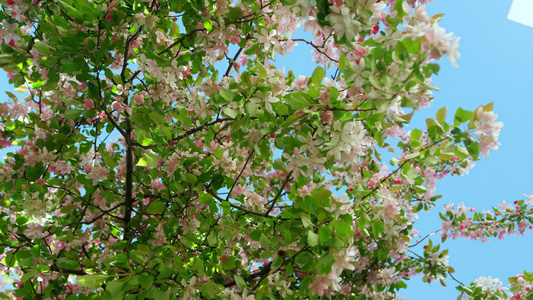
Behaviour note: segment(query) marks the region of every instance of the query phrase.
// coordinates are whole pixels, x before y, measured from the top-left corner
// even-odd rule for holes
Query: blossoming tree
[[[458,40],[438,25],[441,16],[427,16],[423,1],[335,0],[214,1],[210,0],[2,0],[0,64],[17,90],[29,92],[25,98],[10,93],[0,107],[0,143],[7,155],[0,165],[0,274],[15,283],[0,294],[3,299],[312,299],[392,299],[416,273],[428,282],[443,281],[454,272],[438,242],[428,240],[420,254],[408,249],[416,245],[415,214],[436,206],[436,181],[448,174],[462,174],[480,156],[496,148],[501,126],[489,103],[472,111],[459,109],[450,121],[445,107],[427,121],[427,128],[403,131],[414,113],[432,102],[431,76],[440,70],[435,61],[446,54],[455,65]],[[442,243],[448,236],[481,239],[525,231],[533,221],[529,198],[490,213],[471,213],[466,207],[447,207],[443,214]],[[511,289],[507,291],[498,283],[482,279],[458,288],[462,296],[474,299],[525,298],[533,281],[531,272],[511,278]],[[318,67],[308,76],[286,73],[275,64],[275,57],[286,54],[299,44],[311,45]],[[301,25],[314,36],[312,40],[292,37]],[[393,152],[391,163],[382,161],[381,152]]]

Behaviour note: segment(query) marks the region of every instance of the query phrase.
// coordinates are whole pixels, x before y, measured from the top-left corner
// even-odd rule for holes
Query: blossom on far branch
[[[480,107],[476,112],[476,117],[474,122],[476,127],[475,131],[478,135],[477,138],[480,143],[480,151],[484,157],[488,157],[490,150],[497,150],[500,144],[501,143],[497,142],[500,132],[500,131],[503,126],[503,122],[496,122],[497,114],[492,111],[486,111]]]
[[[509,235],[523,235],[529,230],[533,230],[533,207],[531,201],[517,200],[510,204],[504,202],[493,209],[493,211],[477,212],[476,209],[467,207],[462,204],[457,208],[450,204],[445,206],[445,212],[441,214],[442,224],[441,232],[443,239],[448,238],[466,238],[474,240],[481,240],[488,243],[490,237],[496,237],[502,239]]]

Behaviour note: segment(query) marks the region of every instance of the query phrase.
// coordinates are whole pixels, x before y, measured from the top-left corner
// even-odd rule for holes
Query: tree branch
[[[268,217],[270,212],[272,211],[275,204],[279,198],[284,189],[285,185],[290,181],[293,170],[291,170],[288,174],[282,185],[280,187],[278,192],[272,201],[272,203],[269,209],[265,212],[265,216],[267,216]]]
[[[299,218],[287,218],[276,216],[265,215],[264,213],[256,212],[234,204],[218,196],[215,192],[210,189],[205,190],[210,194],[217,200],[222,203],[223,202],[228,202],[230,206],[231,207],[240,210],[249,214],[258,216],[265,217],[282,220],[302,220]]]

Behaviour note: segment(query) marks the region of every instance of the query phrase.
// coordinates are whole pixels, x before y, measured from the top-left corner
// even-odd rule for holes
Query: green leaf
[[[161,213],[166,209],[166,204],[162,201],[155,201],[151,203],[150,203],[148,207],[146,208],[146,212],[153,215]]]
[[[377,219],[372,222],[372,230],[374,237],[381,238],[383,234],[384,228],[384,223],[381,219]]]
[[[320,243],[326,243],[332,239],[333,237],[333,230],[330,226],[326,226],[324,225],[319,228],[318,233]]]
[[[344,73],[346,69],[346,54],[344,53],[340,56],[339,61],[339,71]]]
[[[24,283],[35,276],[37,273],[37,269],[33,269],[35,270],[30,271],[22,276],[21,281],[23,283]]]
[[[254,54],[258,51],[259,51],[261,45],[259,43],[255,43],[250,46],[243,51],[244,53],[245,54],[249,56]]]
[[[413,41],[411,38],[407,38],[407,39],[402,40],[402,42],[405,47],[410,54],[418,54],[420,50],[420,41],[421,40],[417,39]]]
[[[409,184],[414,184],[416,178],[420,176],[420,175],[416,170],[415,168],[410,168],[406,175],[406,178]]]
[[[404,1],[405,0],[396,0],[393,6],[393,10],[396,11],[397,11],[398,14],[397,17],[402,18],[403,18],[403,16],[407,15],[405,11],[403,9],[402,5]]]
[[[82,59],[81,62],[78,58],[74,59],[70,58],[68,59],[62,59],[61,62],[62,65],[61,72],[71,74],[77,74],[81,73],[82,68],[84,64],[84,62]]]
[[[81,286],[86,287],[92,290],[95,290],[101,287],[101,286],[106,279],[110,277],[111,276],[103,275],[94,274],[90,275],[86,275],[78,276],[76,278],[76,284],[80,285]]]
[[[422,132],[420,129],[414,129],[411,133],[410,137],[410,141],[419,141],[422,136],[423,133]]]
[[[256,241],[256,242],[260,240],[263,233],[261,230],[255,230],[250,233],[250,239],[251,237],[252,241]]]
[[[383,85],[379,79],[377,79],[377,78],[373,76],[369,76],[369,80],[374,87],[378,89],[382,88],[383,86]]]
[[[298,120],[303,117],[301,115],[291,114],[286,120],[282,122],[281,127],[286,128],[290,126],[290,125]]]
[[[138,250],[130,250],[129,255],[130,258],[134,261],[141,264],[145,262],[146,256],[146,254],[145,253]]]
[[[361,230],[361,228],[363,228],[367,227],[371,225],[371,220],[367,214],[366,213],[362,213],[358,220],[357,224]]]
[[[166,138],[167,142],[168,141],[172,140],[172,134],[166,125],[162,124],[159,124],[158,127],[158,131],[159,129],[158,135]]]
[[[339,92],[337,88],[333,87],[330,87],[328,88],[329,92],[329,99],[332,103],[333,102],[337,101],[339,96]]]
[[[318,274],[323,275],[329,274],[335,261],[335,258],[332,252],[331,252],[326,255],[321,257],[318,261],[317,268]]]
[[[184,173],[185,180],[190,183],[193,184],[195,184],[197,181],[197,176],[193,175],[195,174],[188,173]]]
[[[316,246],[318,243],[319,236],[311,230],[309,230],[308,233],[308,244],[312,247]]]
[[[335,230],[337,235],[343,237],[341,236],[346,236],[352,233],[352,225],[350,221],[350,223],[348,222],[342,221],[335,224]]]
[[[148,166],[148,163],[146,159],[145,158],[141,158],[141,160],[140,158],[137,164],[139,166]]]
[[[248,102],[247,104],[246,102],[245,108],[246,114],[247,112],[250,116],[255,117],[259,115],[259,109],[258,104],[252,102]]]
[[[188,113],[186,109],[181,109],[179,112],[177,119],[181,121],[188,126],[191,124],[191,121],[188,115]]]
[[[78,206],[75,205],[69,205],[62,207],[60,210],[61,213],[69,213]]]
[[[313,197],[317,199],[320,203],[324,203],[327,199],[328,200],[332,193],[331,191],[326,188],[322,186],[318,188],[313,190],[311,194]]]
[[[277,114],[280,115],[289,115],[290,112],[288,106],[284,104],[277,104],[279,105],[277,109]]]
[[[197,271],[200,276],[203,276],[205,273],[203,260],[198,257],[196,258],[195,259],[193,265],[194,269]]]
[[[26,175],[27,179],[31,181],[35,181],[39,179],[43,173],[44,171],[44,169],[41,164],[39,164],[33,167],[27,167],[26,170]]]
[[[145,152],[143,157],[140,159],[139,160],[137,164],[139,166],[145,166],[156,167],[158,163],[159,159],[159,155],[146,152]]]
[[[143,146],[147,146],[152,144],[154,141],[154,140],[148,137],[145,131],[139,128],[135,130],[135,137],[138,142]]]
[[[442,107],[444,108],[439,109],[436,116],[437,121],[440,125],[444,126],[445,120],[447,113],[447,107]]]
[[[420,155],[420,152],[414,152],[416,153],[411,153],[405,156],[404,159],[407,160],[417,157]]]
[[[460,107],[459,107],[456,112],[454,120],[454,126],[456,127],[463,123],[468,122],[471,120],[472,120],[473,114],[473,112],[465,110],[464,110]]]
[[[318,98],[320,96],[320,92],[318,88],[314,85],[310,85],[312,86],[309,86],[309,91],[308,89],[307,95],[313,98]]]
[[[463,147],[459,145],[455,145],[455,149],[454,154],[459,158],[466,158],[470,157],[470,155],[467,150]]]
[[[286,271],[290,278],[292,276],[294,272],[293,267],[291,262],[289,262],[286,267]]]
[[[436,75],[438,75],[438,73],[440,69],[440,65],[438,64],[431,63],[426,66]]]
[[[238,276],[240,275],[235,275],[234,278],[236,283],[239,288],[243,289],[247,287],[247,286],[243,278],[244,277]]]
[[[444,132],[441,127],[440,127],[436,125],[428,127],[428,133],[430,137],[434,140],[435,140],[439,139],[440,135],[444,133]]]
[[[275,170],[287,171],[287,167],[285,163],[279,158],[278,158],[274,161],[273,166]]]
[[[198,203],[201,204],[209,205],[212,201],[213,200],[213,196],[204,191],[203,191],[199,194],[198,199]]]
[[[113,297],[116,298],[120,297],[121,300],[122,298],[126,288],[126,282],[114,281],[108,281],[106,284],[106,290],[110,292]]]
[[[318,66],[313,72],[312,77],[311,75],[311,80],[310,82],[316,85],[320,85],[326,73],[326,72],[322,67]]]
[[[84,16],[83,12],[80,11],[76,9],[67,3],[63,1],[60,0],[59,3],[62,8],[66,11],[69,16],[75,19],[78,19],[83,20]]]
[[[427,128],[428,128],[432,126],[438,126],[438,123],[434,120],[430,118],[427,118],[426,121]]]
[[[264,248],[268,247],[272,247],[272,245],[271,240],[268,239],[265,234],[261,233],[261,235],[259,239],[260,242],[262,247]]]
[[[223,157],[224,153],[224,149],[220,148],[218,148],[213,151],[213,154],[216,158],[221,159]]]
[[[300,202],[300,207],[305,211],[311,213],[315,213],[316,209],[320,206],[319,203],[316,198],[312,197],[313,196],[305,195],[303,199],[301,203]]]
[[[452,159],[454,155],[442,153],[437,156],[437,157],[441,159],[442,160],[450,160]]]
[[[308,214],[303,213],[301,216],[301,219],[304,226],[304,228],[313,227],[314,225],[311,220],[310,217],[310,215]]]
[[[165,121],[165,117],[160,114],[156,112],[150,112],[149,115],[150,119],[157,123],[164,123]]]
[[[58,266],[67,269],[75,269],[79,267],[79,263],[71,259],[64,257],[61,258],[60,257],[57,261]]]
[[[55,51],[51,48],[49,44],[45,42],[39,41],[40,42],[36,42],[33,46],[33,48],[43,55],[51,55],[55,54]]]
[[[230,117],[231,118],[235,119],[238,116],[239,112],[239,111],[234,110],[228,107],[224,107],[223,110],[224,114]]]
[[[267,71],[265,67],[261,64],[256,64],[257,70],[259,74],[258,79],[261,79],[266,77],[267,73]]]
[[[171,294],[167,293],[167,292],[160,289],[161,288],[152,287],[149,292],[148,295],[150,298],[151,299],[164,300],[170,300],[170,298]],[[113,298],[112,300],[114,300]]]
[[[210,20],[206,20],[208,21],[204,21],[204,27],[209,31],[211,31],[213,28],[212,21]]]
[[[229,256],[224,263],[221,263],[222,267],[226,270],[230,270],[234,268],[235,264],[235,258],[231,256]],[[209,236],[213,236],[215,235],[211,235]],[[216,245],[216,242],[215,244],[212,245]],[[216,237],[215,238],[216,240]]]
[[[7,94],[5,95],[8,95],[12,100],[16,102],[18,100],[16,96],[12,93],[8,91],[4,92]]]
[[[481,107],[483,107],[483,111],[488,112],[493,110],[493,102],[487,104],[483,106]]]
[[[285,96],[285,99],[287,102],[292,108],[297,110],[305,108],[309,106],[313,103],[311,99],[307,94],[298,92],[296,93],[291,93]]]
[[[237,7],[227,7],[229,12],[228,11],[227,16],[232,20],[237,20],[243,17],[243,13],[241,8]]]
[[[84,110],[78,109],[70,109],[64,112],[65,116],[68,119],[74,119],[78,118],[83,111]]]
[[[213,234],[211,234],[207,236],[207,243],[212,247],[216,246],[218,240],[216,236]],[[224,265],[225,264],[221,265],[224,266]]]
[[[403,43],[399,42],[400,43],[397,43],[395,47],[394,52],[398,58],[399,59],[403,61],[405,60],[409,57],[409,53]]]
[[[233,92],[228,90],[220,90],[220,92],[219,92],[222,97],[223,98],[227,101],[225,102],[232,102],[236,95],[237,94]]]

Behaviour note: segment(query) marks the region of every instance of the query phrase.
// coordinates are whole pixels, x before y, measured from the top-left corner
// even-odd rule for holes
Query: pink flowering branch
[[[476,240],[482,239],[485,242],[489,241],[487,237],[497,237],[502,240],[506,235],[514,233],[519,234],[525,234],[526,229],[533,230],[533,223],[531,222],[533,215],[533,207],[527,205],[529,203],[522,200],[517,200],[514,207],[505,203],[500,205],[501,209],[493,208],[496,213],[487,212],[483,214],[476,212],[473,219],[467,214],[476,210],[472,208],[468,208],[461,206],[455,211],[452,206],[445,206],[446,213],[440,215],[443,220],[442,229],[443,240],[448,237],[454,238],[461,237]],[[514,228],[518,228],[517,232]]]

